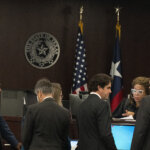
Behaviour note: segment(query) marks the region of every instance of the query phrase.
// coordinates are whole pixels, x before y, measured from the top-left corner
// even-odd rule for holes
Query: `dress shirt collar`
[[[46,99],[51,98],[52,100],[53,97],[52,96],[48,96],[44,98],[43,101]]]
[[[101,97],[98,93],[94,92],[90,92],[90,94],[94,94],[97,95],[101,100]]]

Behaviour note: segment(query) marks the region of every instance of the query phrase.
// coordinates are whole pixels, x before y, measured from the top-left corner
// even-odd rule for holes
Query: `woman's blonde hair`
[[[62,89],[60,84],[58,83],[52,83],[53,91],[53,97],[58,105],[63,106],[62,101],[62,97],[61,99],[62,95]]]

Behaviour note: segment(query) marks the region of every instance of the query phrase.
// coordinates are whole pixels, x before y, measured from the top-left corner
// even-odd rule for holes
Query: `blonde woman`
[[[62,89],[60,84],[58,83],[52,83],[53,89],[53,97],[56,101],[57,104],[61,106],[63,106],[62,101],[62,97],[63,97],[62,93]]]

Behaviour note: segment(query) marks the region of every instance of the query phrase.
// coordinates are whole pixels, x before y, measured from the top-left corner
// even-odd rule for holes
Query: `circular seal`
[[[54,36],[48,33],[44,32],[40,32],[33,34],[27,41],[25,47],[25,55],[27,60],[32,66],[37,68],[40,69],[45,69],[50,67],[54,65],[57,61],[59,57],[60,53],[60,47],[58,42]]]

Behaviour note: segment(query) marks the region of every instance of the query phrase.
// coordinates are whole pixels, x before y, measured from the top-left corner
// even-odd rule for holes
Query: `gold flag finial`
[[[83,8],[83,6],[81,6],[80,11],[80,20],[82,20]]]
[[[119,21],[120,9],[122,8],[118,7],[116,8],[115,8],[117,16],[117,20],[116,29],[116,36],[118,33],[119,36],[119,40],[121,36],[121,24],[120,26]]]
[[[79,26],[81,30],[82,35],[83,33],[83,25],[82,18],[83,10],[83,6],[81,6],[80,11],[80,17]]]

